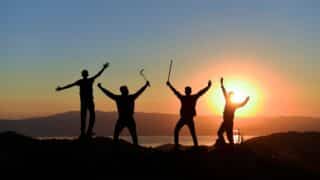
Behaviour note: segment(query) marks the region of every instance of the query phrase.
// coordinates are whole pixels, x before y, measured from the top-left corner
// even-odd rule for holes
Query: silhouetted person
[[[121,86],[120,89],[121,95],[116,95],[111,92],[108,90],[102,87],[101,83],[98,84],[98,86],[102,91],[107,96],[116,102],[117,106],[118,114],[118,119],[115,126],[114,135],[114,141],[118,143],[120,133],[123,129],[123,128],[127,127],[132,137],[133,144],[138,145],[138,140],[137,136],[135,120],[133,116],[134,114],[135,101],[145,90],[150,84],[148,80],[145,85],[139,90],[136,93],[129,95],[129,91],[127,87],[128,86]]]
[[[232,92],[227,92],[224,86],[223,82],[223,78],[221,78],[220,82],[224,97],[225,97],[225,105],[223,115],[223,121],[218,131],[218,138],[217,142],[221,144],[225,144],[225,139],[224,141],[223,133],[226,132],[229,143],[232,145],[234,144],[233,133],[233,129],[234,115],[236,110],[241,107],[245,106],[249,100],[249,97],[247,97],[244,101],[240,103],[236,103],[232,102],[232,97],[234,93],[231,91]]]
[[[80,138],[83,138],[87,136],[90,137],[94,134],[93,129],[95,121],[95,109],[93,93],[93,84],[96,78],[98,78],[108,66],[109,64],[107,63],[105,64],[104,64],[102,69],[94,76],[90,78],[88,78],[89,74],[87,70],[83,70],[82,72],[82,76],[83,78],[71,84],[67,85],[63,87],[58,86],[55,90],[60,91],[75,86],[79,86],[80,88],[80,92],[81,112],[81,133]],[[87,131],[87,133],[85,132],[86,128],[86,120],[87,112],[88,110],[90,114],[89,125]]]
[[[184,125],[187,125],[191,133],[194,144],[194,146],[198,146],[198,144],[194,123],[194,116],[196,116],[196,105],[198,98],[204,94],[211,86],[211,81],[208,81],[208,86],[205,88],[199,91],[197,94],[191,95],[192,91],[191,87],[187,86],[186,88],[185,86],[185,95],[183,95],[176,90],[168,80],[167,84],[174,93],[179,99],[181,103],[180,115],[180,119],[177,123],[174,132],[174,139],[175,147],[179,147],[179,133],[181,129]]]

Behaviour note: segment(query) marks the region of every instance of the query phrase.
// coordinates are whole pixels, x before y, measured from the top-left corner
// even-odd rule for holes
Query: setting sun
[[[251,82],[245,80],[235,79],[226,79],[225,82],[225,87],[228,93],[233,91],[232,101],[235,103],[239,103],[243,102],[246,98],[249,95],[250,99],[248,103],[245,107],[241,108],[237,111],[237,115],[242,117],[246,117],[253,116],[257,114],[260,108],[261,102],[263,95],[258,86]],[[218,115],[221,115],[223,111],[225,104],[225,102],[220,86],[219,87],[215,87],[215,91],[213,91],[213,93],[210,99],[210,105]]]
[[[233,94],[234,93],[231,98],[231,101],[236,104],[239,103],[243,102],[247,96],[246,97],[245,93],[240,90],[236,89],[232,90]]]

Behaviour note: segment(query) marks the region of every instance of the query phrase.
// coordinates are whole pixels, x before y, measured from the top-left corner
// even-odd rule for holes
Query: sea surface
[[[165,144],[173,144],[174,142],[174,137],[172,136],[139,136],[138,139],[140,145],[147,147],[156,147]],[[198,141],[200,146],[201,145],[212,146],[215,142],[217,138],[216,136],[198,136]],[[182,145],[193,145],[192,137],[190,136],[180,136],[179,139],[179,143]],[[67,139],[72,140],[78,138],[76,137],[38,137],[38,139],[43,139],[41,140],[48,139]],[[132,142],[130,136],[122,136],[119,138],[130,142]],[[244,136],[242,139],[247,140],[256,136]],[[237,143],[237,137],[235,137],[235,143]],[[112,138],[111,135],[110,138]]]

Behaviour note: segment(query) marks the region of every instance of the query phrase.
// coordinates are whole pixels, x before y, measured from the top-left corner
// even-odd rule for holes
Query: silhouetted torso
[[[237,108],[237,106],[229,100],[226,100],[226,104],[225,104],[223,116],[225,117],[224,119],[226,120],[233,121],[235,112]]]
[[[80,87],[80,97],[82,101],[89,101],[93,100],[93,88],[94,78],[90,78],[86,79],[82,79],[77,81],[76,84],[77,85]]]
[[[237,109],[242,107],[247,104],[247,103],[249,99],[248,96],[246,100],[240,103],[236,103],[232,102],[229,96],[227,95],[225,95],[226,102],[223,115],[224,116],[224,120],[230,122],[228,121],[232,122],[234,118],[235,114],[235,112]]]
[[[99,88],[110,98],[114,100],[116,102],[117,106],[119,121],[125,121],[129,122],[130,121],[134,121],[133,116],[134,112],[135,100],[142,94],[149,84],[149,82],[146,83],[146,84],[135,93],[130,95],[127,95],[128,93],[127,87],[124,86],[120,88],[120,92],[121,90],[123,94],[119,95],[114,94],[101,86],[101,84],[98,84]]]
[[[119,95],[115,97],[115,99],[117,106],[118,111],[119,119],[124,120],[128,119],[126,118],[128,117],[132,117],[134,113],[135,99],[136,99],[135,96],[131,95],[125,96]]]
[[[198,99],[200,97],[197,95],[190,95],[188,96],[183,96],[179,97],[181,104],[180,115],[183,117],[187,118],[191,118],[195,116],[196,116],[196,111],[195,107]]]

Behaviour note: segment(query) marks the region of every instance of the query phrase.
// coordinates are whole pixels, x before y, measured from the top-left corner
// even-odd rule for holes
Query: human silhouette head
[[[86,79],[89,75],[89,74],[87,70],[83,70],[82,73],[82,77]]]
[[[228,93],[228,97],[231,99],[233,97],[234,93],[235,92],[231,91]]]
[[[121,86],[120,89],[121,94],[127,96],[129,94],[129,90],[128,90],[127,86]]]
[[[186,95],[190,95],[192,92],[192,88],[190,86],[186,86],[188,87],[185,87],[185,93]]]

